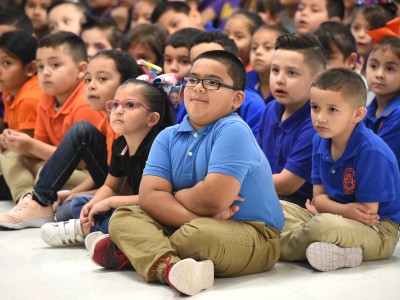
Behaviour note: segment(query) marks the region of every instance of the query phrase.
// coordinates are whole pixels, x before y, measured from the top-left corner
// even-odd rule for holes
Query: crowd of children
[[[44,242],[54,247],[84,243],[94,263],[109,269],[134,268],[147,282],[161,282],[186,295],[193,295],[213,285],[214,276],[229,277],[261,272],[271,269],[279,259],[283,261],[307,260],[316,270],[325,271],[358,266],[364,261],[391,258],[398,241],[400,218],[400,140],[396,138],[400,128],[400,7],[398,1],[300,0],[164,1],[160,0],[96,1],[19,0],[13,5],[0,5],[0,97],[2,101],[0,144],[0,199],[13,199],[15,206],[0,216],[0,228],[17,229],[37,227]]]

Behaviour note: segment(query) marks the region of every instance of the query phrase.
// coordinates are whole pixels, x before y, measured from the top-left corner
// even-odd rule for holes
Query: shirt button
[[[334,173],[337,171],[333,170],[331,172],[332,174],[336,174]]]
[[[188,156],[192,156],[194,154],[192,152],[188,152]]]
[[[194,133],[194,137],[197,138],[198,137],[198,133]]]

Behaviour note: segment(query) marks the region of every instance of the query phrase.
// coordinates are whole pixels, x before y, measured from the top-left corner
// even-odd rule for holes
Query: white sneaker
[[[212,287],[214,283],[214,266],[212,260],[197,261],[191,258],[187,258],[178,262],[173,265],[169,271],[167,280],[170,285],[177,290],[182,293],[188,295],[194,295],[198,293],[202,290]]]
[[[84,241],[86,249],[89,251],[91,250],[93,244],[97,238],[103,235],[105,235],[106,234],[100,231],[96,231],[91,233],[85,238],[85,241]]]
[[[56,222],[44,224],[41,228],[40,233],[43,241],[49,245],[54,247],[71,245],[84,244],[84,238],[81,226],[79,219],[70,219],[69,221],[54,223]]]
[[[4,214],[0,215],[0,227],[11,229],[22,229],[30,227],[39,228],[46,223],[54,221],[54,211],[51,205],[46,207],[40,205],[39,203],[32,199],[32,195],[28,194],[20,200],[16,206],[8,212]]]
[[[306,251],[306,255],[307,259],[311,266],[320,271],[332,271],[340,268],[349,267],[355,267],[360,265],[362,261],[362,249],[359,247],[343,248],[331,243],[321,242],[317,242],[310,244]]]

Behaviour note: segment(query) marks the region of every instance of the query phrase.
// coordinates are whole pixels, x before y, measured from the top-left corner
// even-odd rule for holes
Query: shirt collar
[[[400,106],[400,95],[398,95],[390,101],[386,106],[382,112],[376,117],[375,116],[376,111],[378,107],[377,100],[375,97],[368,107],[367,114],[367,118],[371,120],[373,120],[383,118],[389,116],[393,111],[395,109],[399,106]]]
[[[274,117],[277,119],[273,120],[273,124],[278,124],[282,131],[286,133],[290,133],[291,132],[296,128],[308,117],[310,117],[310,105],[308,100],[305,105],[294,113],[288,118],[282,122],[280,120],[281,116],[285,109],[284,105],[277,103],[278,106],[279,104],[279,111],[277,115]]]

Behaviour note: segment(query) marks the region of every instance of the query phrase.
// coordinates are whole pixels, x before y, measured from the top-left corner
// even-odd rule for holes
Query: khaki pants
[[[326,242],[335,244],[341,247],[361,247],[363,254],[363,261],[385,259],[391,257],[398,241],[398,235],[399,225],[389,220],[379,222],[376,226],[370,227],[360,222],[329,213],[323,213],[313,216],[306,210],[290,202],[281,201],[282,206],[285,218],[285,223],[281,238],[281,250],[280,259],[285,261],[306,260],[306,250],[309,245],[314,242]]]
[[[176,230],[162,225],[153,219],[137,206],[118,208],[111,217],[109,228],[110,237],[128,257],[136,271],[148,281],[153,281],[157,280],[162,283],[162,273],[165,263],[159,263],[152,274],[147,274],[160,258],[171,257],[170,263],[174,263],[186,258],[192,258],[198,260],[212,260],[215,268],[215,275],[220,276],[236,276],[262,272],[273,267],[279,257],[279,232],[272,228],[266,227],[264,223],[256,222],[221,221],[209,218],[202,218],[196,219]]]
[[[14,203],[18,200],[20,196],[26,192],[32,191],[41,169],[45,163],[45,161],[39,159],[31,158],[25,156],[14,152],[8,152],[4,155],[0,155],[0,171],[3,175],[6,182],[10,190]],[[76,169],[64,187],[64,189],[70,189],[76,186],[89,176],[86,170],[81,171]]]

